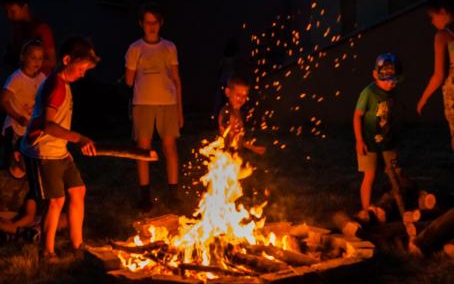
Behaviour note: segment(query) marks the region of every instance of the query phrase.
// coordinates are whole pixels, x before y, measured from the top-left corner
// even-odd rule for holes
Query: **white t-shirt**
[[[46,78],[44,74],[40,72],[36,77],[30,77],[23,73],[20,68],[9,76],[3,88],[11,92],[13,95],[10,101],[11,107],[18,113],[28,119],[30,119],[35,102],[35,98],[39,87]],[[22,126],[8,115],[7,114],[2,130],[2,134],[7,127],[12,127],[14,131],[17,135],[22,136],[25,134],[26,127]]]
[[[36,100],[36,104],[33,111],[32,119],[22,140],[21,145],[21,151],[25,156],[38,159],[63,159],[69,155],[66,145],[68,141],[51,135],[44,132],[45,112],[46,108],[53,108],[57,111],[54,118],[55,123],[67,130],[71,130],[71,122],[73,105],[71,87],[57,74],[53,72],[40,87]]]
[[[178,65],[177,52],[176,46],[171,42],[161,38],[158,44],[150,44],[141,39],[130,45],[125,57],[126,61],[125,67],[136,72],[134,87],[133,105],[173,105],[177,104],[177,96],[176,87],[172,77],[172,66]]]

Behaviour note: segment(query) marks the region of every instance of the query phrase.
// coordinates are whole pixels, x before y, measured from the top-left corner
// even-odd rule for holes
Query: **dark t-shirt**
[[[392,150],[395,146],[392,131],[392,121],[391,117],[394,104],[394,92],[387,92],[379,88],[375,83],[372,83],[362,91],[356,105],[356,110],[361,110],[364,114],[362,120],[362,130],[363,138],[370,152],[374,152]]]

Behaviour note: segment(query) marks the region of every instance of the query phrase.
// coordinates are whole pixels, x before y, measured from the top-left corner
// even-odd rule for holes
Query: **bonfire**
[[[240,201],[244,193],[240,181],[251,175],[253,171],[251,166],[244,163],[238,153],[225,149],[223,136],[213,142],[203,141],[199,154],[204,156],[207,173],[200,178],[206,190],[191,218],[184,216],[169,215],[137,221],[134,225],[138,233],[125,241],[113,241],[105,251],[112,251],[121,262],[121,273],[132,273],[144,276],[177,276],[183,279],[196,279],[200,281],[207,281],[227,276],[252,278],[278,272],[283,276],[296,273],[298,267],[309,267],[331,259],[346,259],[350,257],[358,257],[359,253],[367,251],[365,257],[372,257],[373,247],[370,243],[362,242],[363,248],[355,249],[353,244],[349,248],[345,240],[329,235],[330,231],[301,224],[294,226],[287,222],[275,224],[265,224],[266,219],[263,215],[267,202],[246,208]],[[100,251],[92,250],[93,253],[99,255]],[[345,262],[337,262],[334,266],[343,264]],[[362,243],[357,238],[355,243]]]

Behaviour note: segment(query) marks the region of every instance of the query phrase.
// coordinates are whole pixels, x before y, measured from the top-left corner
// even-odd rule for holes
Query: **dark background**
[[[358,94],[371,80],[371,73],[375,58],[380,53],[393,52],[401,59],[404,69],[404,79],[399,88],[399,115],[405,123],[438,123],[443,121],[441,95],[437,95],[428,103],[423,120],[416,115],[415,106],[433,69],[433,29],[421,3],[426,1],[398,0],[319,0],[316,9],[310,9],[311,0],[185,1],[158,1],[164,7],[166,17],[162,35],[176,43],[178,49],[183,90],[184,107],[187,120],[194,116],[208,118],[213,105],[213,96],[217,87],[217,73],[226,40],[232,37],[237,38],[240,44],[239,57],[248,64],[243,68],[251,74],[256,65],[251,57],[251,35],[268,31],[277,16],[292,15],[292,20],[286,22],[284,37],[292,30],[300,30],[305,51],[292,57],[275,57],[282,69],[271,73],[263,80],[270,82],[278,80],[283,84],[279,94],[285,99],[276,102],[269,90],[252,91],[251,100],[255,101],[262,97],[262,109],[271,108],[277,113],[272,122],[284,129],[293,125],[304,124],[306,119],[316,116],[329,125],[349,124]],[[123,74],[124,56],[129,45],[142,35],[136,20],[136,10],[142,1],[44,0],[31,2],[32,10],[52,26],[58,46],[66,34],[82,34],[92,38],[102,61],[85,79],[74,85],[75,99],[75,124],[88,130],[120,129],[118,133],[129,133],[125,126],[129,125],[128,116],[128,100],[129,92],[120,82]],[[300,56],[311,54],[312,47],[317,44],[328,53],[327,59],[320,60],[320,66],[308,79],[304,79],[295,61]],[[321,31],[304,32],[307,22],[320,20],[324,26],[329,26],[334,34],[343,35],[341,42],[332,44],[323,40]],[[3,13],[0,17],[0,44],[4,47],[8,38],[8,26]],[[309,99],[304,101],[299,100],[299,95],[303,92],[325,98],[321,104]],[[334,68],[333,60],[345,53],[349,56],[338,68]],[[290,108],[297,105],[301,106],[301,111],[293,114]],[[10,72],[2,68],[2,80]],[[317,14],[322,8],[327,11],[323,17]],[[292,76],[283,77],[288,70],[293,70]],[[338,15],[343,15],[341,22],[335,22]],[[352,39],[356,43],[352,49],[349,45]],[[333,96],[337,89],[341,92],[340,96]]]

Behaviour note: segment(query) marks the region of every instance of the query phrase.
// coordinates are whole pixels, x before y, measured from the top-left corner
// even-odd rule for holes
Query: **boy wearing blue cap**
[[[393,91],[396,86],[398,73],[399,73],[397,59],[395,55],[388,53],[382,54],[377,57],[373,74],[374,82],[367,86],[361,93],[357,102],[353,119],[353,123],[356,142],[356,148],[358,164],[358,171],[364,172],[361,188],[361,199],[362,209],[357,216],[364,221],[368,221],[370,210],[379,217],[382,212],[377,212],[377,208],[370,206],[370,200],[372,188],[376,177],[376,172],[379,156],[383,157],[386,171],[390,170],[397,158],[392,131],[391,115],[394,103],[394,93]]]

